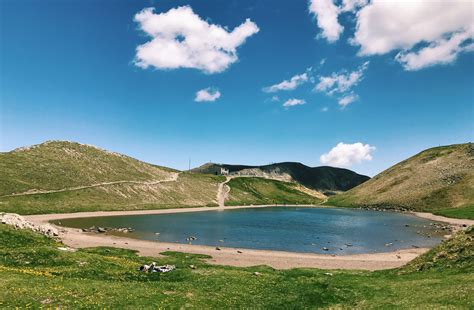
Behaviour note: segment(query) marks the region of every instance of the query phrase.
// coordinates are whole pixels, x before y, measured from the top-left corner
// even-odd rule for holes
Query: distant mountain
[[[309,167],[300,163],[294,162],[283,162],[269,165],[259,166],[234,165],[226,164],[219,164],[209,163],[194,169],[191,172],[213,174],[220,174],[221,168],[226,169],[232,174],[241,175],[262,177],[272,179],[296,182],[308,188],[324,192],[333,191],[346,191],[370,179],[368,176],[361,175],[347,169],[324,166],[318,167]]]
[[[387,169],[370,180],[344,193],[331,197],[327,204],[342,206],[374,206],[388,208],[404,208],[416,210],[434,211],[449,208],[470,207],[474,206],[474,144],[467,143],[433,148],[424,151]]]

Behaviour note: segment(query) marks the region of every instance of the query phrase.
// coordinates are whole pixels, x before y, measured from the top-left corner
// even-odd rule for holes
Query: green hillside
[[[72,142],[53,141],[0,154],[0,211],[24,214],[55,213],[106,210],[127,210],[201,206],[217,206],[218,185],[226,181],[225,177],[207,174],[186,173],[145,163],[123,155],[102,150],[96,147]],[[231,180],[231,200],[225,203],[234,205],[238,202],[249,204],[267,203],[273,201],[277,203],[300,203],[319,202],[323,196],[300,185],[277,181],[269,182],[262,178],[257,178],[252,181],[252,191],[249,195],[238,181]]]
[[[239,174],[278,179],[296,182],[308,188],[324,192],[327,191],[346,191],[370,179],[369,177],[359,174],[347,169],[323,166],[321,167],[309,167],[300,163],[292,162],[285,162],[262,166],[231,165],[225,164],[218,164],[208,163],[191,171],[198,173],[219,174],[221,168],[228,169],[231,174]]]
[[[159,181],[170,177],[174,170],[145,163],[127,156],[102,150],[96,147],[73,142],[59,141],[49,141],[38,145],[14,150],[10,152],[0,153],[0,196],[34,190],[53,190],[101,183],[127,180],[132,181]]]
[[[241,177],[239,178],[234,178],[226,184],[230,186],[229,199],[226,203],[226,205],[240,205],[277,204],[289,204],[293,203],[302,204],[319,204],[324,196],[317,192],[303,192],[298,184],[260,178],[246,177]]]
[[[361,206],[391,208],[403,208],[413,210],[426,211],[449,215],[456,217],[457,211],[452,211],[458,208],[462,214],[472,214],[472,209],[474,205],[474,144],[469,143],[432,148],[424,151],[387,169],[370,180],[344,193],[331,197],[327,204],[338,206],[355,207]]]
[[[36,233],[24,230],[15,230],[0,223],[0,308],[168,308],[225,309],[231,308],[284,309],[290,308],[373,309],[389,308],[404,309],[471,309],[474,304],[474,235],[473,230],[462,232],[402,268],[375,272],[309,269],[276,270],[264,266],[244,268],[210,265],[201,260],[206,256],[171,252],[160,258],[141,257],[129,250],[114,248],[97,248],[81,249],[75,252],[59,250],[63,245]],[[165,274],[137,272],[139,266],[154,260],[158,265],[167,264],[176,265],[176,270]]]

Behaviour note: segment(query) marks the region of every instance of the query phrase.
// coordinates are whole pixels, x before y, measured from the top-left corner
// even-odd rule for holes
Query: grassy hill
[[[344,193],[331,197],[327,203],[331,205],[351,207],[360,206],[368,206],[388,208],[404,208],[412,210],[426,211],[455,216],[460,212],[464,214],[472,214],[474,210],[474,144],[468,143],[432,148],[424,151],[387,169],[370,180]]]
[[[264,266],[244,268],[210,265],[201,260],[206,256],[171,252],[160,258],[141,257],[129,250],[114,248],[95,248],[83,249],[73,252],[59,250],[63,245],[36,233],[24,230],[15,230],[0,223],[0,308],[186,308],[190,307],[199,309],[256,308],[285,309],[289,308],[374,309],[386,308],[419,309],[455,308],[470,309],[474,304],[474,233],[472,229],[465,232],[460,232],[454,237],[402,268],[375,272],[308,269],[276,270]],[[154,260],[159,264],[174,264],[178,269],[169,273],[143,273],[136,271],[139,266]],[[253,274],[259,272],[259,277]]]
[[[346,169],[325,166],[319,167],[309,167],[300,163],[292,162],[285,162],[262,166],[229,165],[227,164],[218,164],[208,163],[191,171],[198,173],[216,174],[223,168],[228,169],[230,173],[239,173],[243,175],[248,175],[273,179],[296,182],[308,188],[320,191],[346,191],[370,179],[369,177],[358,174],[350,170]]]
[[[59,141],[49,141],[38,145],[14,150],[10,152],[0,153],[0,169],[2,173],[0,179],[0,195],[5,195],[35,190],[51,190],[95,184],[100,183],[126,180],[135,181],[158,181],[170,177],[174,170],[145,163],[121,154],[106,151],[96,147],[73,142]]]
[[[302,204],[318,204],[326,197],[317,191],[316,191],[303,188],[302,186],[298,184],[262,178],[246,177],[237,177],[239,178],[234,178],[226,184],[230,186],[229,199],[226,203],[226,205],[243,205],[274,204],[289,204],[293,203]]]
[[[72,142],[58,141],[50,141],[45,143],[0,154],[0,211],[24,214],[53,213],[105,210],[126,210],[200,206],[217,206],[217,197],[219,184],[225,181],[225,177],[208,174],[187,173],[142,162],[124,155],[110,152],[91,146]],[[321,194],[298,185],[276,181],[270,182],[262,178],[254,178],[251,188],[243,188],[237,180],[230,182],[232,196],[230,204],[240,203],[257,204],[272,201],[276,203],[299,203],[320,202]]]

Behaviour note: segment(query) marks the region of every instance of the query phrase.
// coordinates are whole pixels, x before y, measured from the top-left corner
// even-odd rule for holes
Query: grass
[[[226,179],[222,176],[204,175],[181,173],[177,181],[150,185],[128,184],[120,184],[62,192],[10,197],[0,197],[0,211],[22,214],[62,213],[89,211],[155,209],[200,206],[217,206],[216,199],[218,184]]]
[[[474,144],[466,143],[428,149],[389,168],[368,181],[346,192],[330,197],[325,204],[342,207],[369,207],[405,209],[443,214],[448,216],[472,218],[472,211],[461,207],[474,205]],[[458,211],[453,210],[458,208],[462,208]]]
[[[82,186],[106,182],[129,180],[140,181],[160,180],[167,178],[174,170],[145,163],[127,156],[105,151],[95,147],[72,142],[58,141],[51,141],[26,149],[0,153],[0,169],[2,173],[0,177],[0,195],[24,192],[32,189],[43,190],[53,190],[71,187]]]
[[[461,207],[455,208],[443,209],[435,211],[434,214],[443,216],[448,217],[454,218],[469,219],[473,219],[474,221],[474,204],[470,204],[472,205],[466,205]]]
[[[227,183],[230,188],[229,199],[225,204],[231,206],[231,205],[270,204],[318,204],[323,200],[304,192],[300,191],[297,184],[268,179],[253,177],[241,177],[239,178],[234,178]]]
[[[178,308],[191,307],[200,309],[245,308],[363,308],[472,308],[474,304],[474,262],[472,258],[474,254],[473,231],[459,234],[403,268],[376,272],[354,271],[331,271],[315,269],[274,270],[266,266],[242,268],[208,265],[202,260],[205,256],[171,252],[160,258],[141,257],[129,250],[110,248],[92,248],[69,252],[58,250],[61,244],[33,232],[13,229],[0,224],[0,308],[22,307],[27,308],[51,307],[88,308]],[[137,272],[137,267],[152,260],[160,264],[173,264],[178,267],[175,271],[165,274],[150,274]],[[253,275],[257,270],[261,276]]]

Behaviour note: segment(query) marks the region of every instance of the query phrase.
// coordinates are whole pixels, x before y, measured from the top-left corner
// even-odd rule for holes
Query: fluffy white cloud
[[[338,104],[344,108],[345,107],[351,103],[352,103],[358,100],[358,95],[352,93],[344,96],[338,99]]]
[[[311,0],[309,4],[309,9],[310,13],[314,14],[317,22],[318,27],[322,30],[321,36],[325,38],[330,42],[337,41],[344,28],[339,24],[338,20],[338,16],[340,12],[340,8],[334,4],[333,0]]]
[[[357,13],[357,22],[355,34],[351,42],[360,47],[359,55],[367,55],[384,54],[394,50],[401,50],[396,59],[408,70],[416,70],[433,65],[450,63],[455,60],[459,53],[473,50],[472,46],[465,47],[474,39],[474,13],[472,1],[455,0],[447,2],[438,0],[432,1],[421,0],[399,1],[373,0]]]
[[[307,82],[309,79],[308,73],[302,73],[304,74],[299,74],[294,76],[289,80],[285,80],[277,84],[267,87],[263,88],[263,91],[269,93],[276,92],[282,90],[293,90],[297,88],[299,86]]]
[[[330,42],[334,42],[338,40],[342,32],[344,31],[344,27],[338,22],[338,18],[341,13],[354,11],[359,8],[367,4],[368,0],[343,0],[340,6],[336,5],[333,0],[310,0],[309,5],[309,12],[315,16],[318,26],[322,31],[320,35],[325,38]]]
[[[293,106],[306,104],[306,101],[302,99],[301,99],[291,98],[293,99],[289,99],[282,105],[286,108],[292,107]]]
[[[468,40],[470,35],[465,32],[453,35],[451,38],[438,40],[425,47],[413,52],[401,52],[397,54],[396,59],[398,61],[403,65],[406,70],[413,71],[439,64],[447,64],[453,62],[457,57],[459,53],[467,51],[472,51],[474,47],[474,43],[470,43],[464,46],[462,45],[464,41]]]
[[[153,67],[159,69],[193,68],[209,73],[217,73],[226,70],[230,65],[238,60],[237,48],[244,43],[247,38],[257,33],[260,29],[249,19],[231,31],[219,25],[211,24],[194,13],[190,6],[181,6],[170,10],[164,13],[156,14],[153,8],[146,8],[135,15],[134,19],[139,25],[141,30],[151,37],[151,40],[137,47],[136,51],[135,64],[139,67],[144,68]]]
[[[367,144],[360,143],[360,142],[352,144],[347,144],[340,142],[327,153],[320,156],[321,163],[340,167],[349,167],[355,164],[361,163],[363,161],[369,161],[373,159],[371,154],[376,148]]]
[[[354,86],[358,84],[363,78],[364,71],[368,68],[369,62],[365,62],[364,64],[360,66],[357,70],[350,72],[343,71],[339,72],[335,72],[328,76],[319,76],[319,83],[315,86],[314,90],[320,92],[324,92],[329,95],[336,93],[343,93],[348,91]]]
[[[215,101],[222,96],[219,90],[209,87],[201,90],[200,90],[196,93],[195,100],[197,102],[211,102]]]

